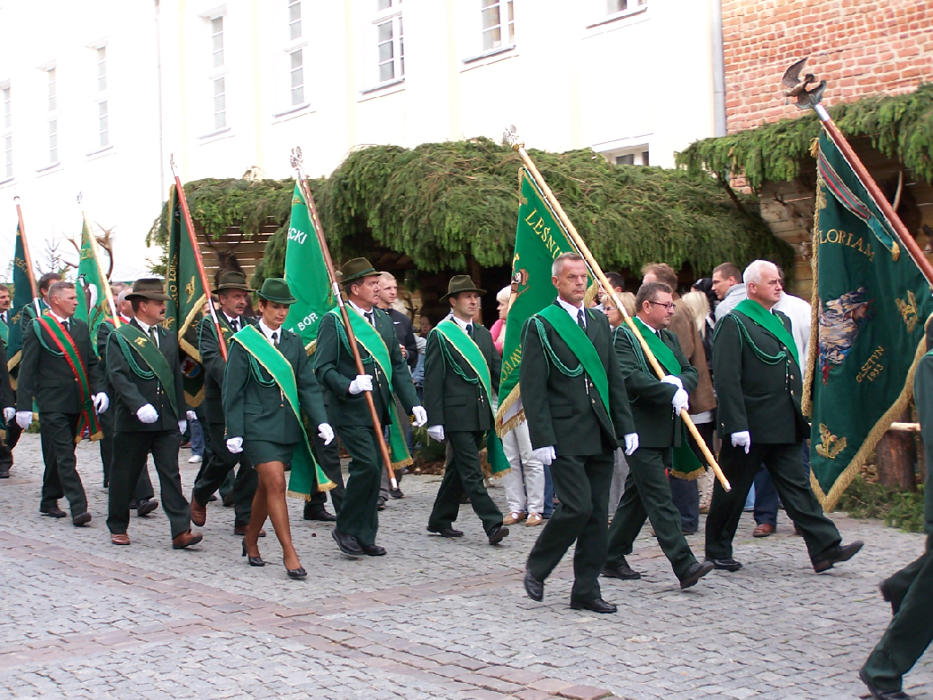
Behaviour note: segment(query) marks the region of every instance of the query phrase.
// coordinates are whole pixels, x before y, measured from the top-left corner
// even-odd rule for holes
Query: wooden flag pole
[[[211,286],[208,281],[199,247],[196,240],[193,224],[182,184],[176,172],[173,155],[170,159],[170,165],[175,182],[176,192],[185,222],[191,247],[195,258],[196,264],[208,307],[215,329],[221,354],[226,363],[228,355],[227,346],[211,296]]]
[[[41,309],[39,301],[39,291],[37,283],[34,276],[33,267],[26,236],[23,216],[19,196],[15,196],[14,200],[17,212],[20,238],[22,242],[24,262],[26,267],[26,272],[30,283],[36,315],[41,315]]]
[[[341,314],[356,367],[357,374],[361,375],[365,374],[356,339],[336,275],[335,269],[317,212],[314,200],[301,169],[302,159],[301,149],[297,147],[292,150],[290,161],[292,166],[296,171],[296,181],[305,201],[325,263],[332,288],[332,292]],[[371,391],[364,391],[365,396],[370,413],[376,438],[385,466],[392,490],[398,489],[398,483],[394,471],[390,454],[384,437],[382,425],[377,413]]]
[[[539,186],[546,199],[570,237],[571,242],[585,261],[590,271],[604,289],[613,299],[616,306],[626,323],[638,339],[649,364],[660,379],[667,374],[656,359],[631,317],[627,313],[621,300],[607,279],[583,240],[566,214],[525,150],[524,144],[519,141],[515,129],[511,127],[504,133],[507,140],[517,152]],[[686,409],[681,409],[680,417],[725,491],[731,491],[731,486],[689,415]]]

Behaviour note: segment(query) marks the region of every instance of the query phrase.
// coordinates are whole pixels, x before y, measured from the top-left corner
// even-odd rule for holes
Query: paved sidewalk
[[[524,560],[540,528],[514,527],[502,545],[490,548],[469,506],[457,523],[467,534],[457,541],[427,535],[424,527],[440,477],[405,477],[406,499],[391,501],[380,517],[379,543],[388,548],[389,556],[352,561],[341,556],[330,536],[330,524],[301,521],[301,503],[290,501],[293,537],[309,577],[304,583],[287,580],[273,532],[259,542],[267,567],[250,568],[240,556],[240,540],[232,535],[233,511],[210,503],[204,542],[191,550],[172,551],[167,520],[160,510],[145,519],[131,518],[131,547],[112,547],[106,528],[106,501],[96,444],[80,444],[78,460],[94,519],[87,529],[37,515],[41,464],[38,435],[23,435],[10,479],[0,481],[0,570],[3,578],[0,623],[0,696],[142,697],[487,698],[711,697],[852,698],[865,693],[856,672],[891,617],[877,591],[878,580],[920,553],[924,538],[834,515],[846,540],[863,539],[867,545],[855,559],[821,576],[812,573],[804,546],[781,513],[777,535],[753,540],[751,518],[742,521],[735,552],[746,568],[736,573],[715,572],[684,593],[652,538],[643,533],[629,562],[645,575],[641,581],[603,581],[603,597],[620,605],[619,614],[605,616],[568,609],[572,575],[568,558],[547,582],[543,604],[526,598],[521,581]],[[919,697],[933,697],[933,653],[928,653],[908,677],[905,688]],[[197,471],[181,452],[186,495]],[[702,534],[688,539],[702,557]],[[491,495],[502,506],[504,489],[497,485]]]

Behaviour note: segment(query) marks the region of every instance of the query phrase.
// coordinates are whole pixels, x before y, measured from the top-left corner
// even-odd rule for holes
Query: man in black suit
[[[543,598],[543,583],[573,542],[576,546],[571,607],[603,613],[615,613],[616,606],[601,599],[598,577],[607,555],[607,510],[614,451],[619,445],[637,446],[635,427],[629,408],[624,381],[614,353],[607,316],[584,308],[583,300],[587,285],[587,268],[581,256],[570,252],[556,257],[552,269],[552,280],[559,294],[554,303],[528,319],[523,330],[523,352],[520,370],[521,395],[535,457],[550,466],[560,504],[539,536],[527,560],[524,584],[528,596],[539,601]]]
[[[7,365],[6,344],[0,342],[0,407],[2,407],[3,425],[9,424],[15,418],[15,396],[10,381]],[[2,439],[0,441],[0,474],[0,478],[8,478],[10,468],[12,464],[12,455]],[[9,456],[9,461],[3,460],[4,452]]]
[[[101,436],[95,413],[107,411],[110,398],[101,390],[103,383],[101,368],[92,349],[87,324],[72,317],[78,304],[74,283],[56,282],[49,288],[47,312],[24,325],[23,347],[18,380],[16,423],[23,431],[31,424],[34,398],[38,406],[41,425],[41,443],[45,467],[39,513],[56,518],[66,517],[58,507],[57,500],[65,495],[70,505],[74,526],[84,526],[91,520],[84,489],[76,469],[75,448],[85,427],[89,427],[93,440]]]
[[[121,460],[113,465],[110,482],[108,525],[113,545],[128,545],[129,503],[140,473],[151,453],[159,476],[163,508],[170,521],[173,548],[181,549],[202,541],[201,533],[191,531],[189,506],[182,493],[178,464],[178,452],[181,436],[186,428],[184,394],[177,336],[162,327],[167,297],[160,279],[140,279],[135,282],[129,296],[135,316],[129,324],[122,325],[110,335],[107,351],[107,361],[115,394],[116,410],[114,448]]]
[[[221,352],[213,319],[208,315],[201,320],[198,334],[201,362],[205,373],[203,410],[207,419],[203,426],[210,458],[203,460],[192,491],[190,503],[192,522],[200,527],[206,522],[206,507],[211,495],[221,486],[230,471],[238,466],[233,493],[235,509],[234,535],[245,535],[258,482],[257,474],[244,453],[234,455],[226,449],[225,422],[221,397],[226,362]],[[217,317],[228,348],[233,335],[247,324],[255,326],[256,320],[243,314],[248,307],[248,295],[251,291],[242,272],[231,270],[221,273],[214,293],[218,296],[220,307]]]

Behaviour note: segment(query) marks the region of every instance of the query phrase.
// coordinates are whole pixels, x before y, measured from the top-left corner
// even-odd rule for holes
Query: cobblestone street
[[[920,553],[924,538],[835,514],[845,540],[864,539],[867,545],[857,557],[821,576],[812,573],[803,543],[781,512],[776,536],[753,540],[751,516],[745,515],[736,540],[736,556],[746,567],[736,573],[715,572],[684,593],[650,534],[642,533],[629,564],[644,574],[642,581],[602,580],[603,598],[620,605],[615,616],[570,610],[568,604],[572,574],[568,557],[547,582],[543,604],[525,597],[521,581],[524,559],[540,529],[516,526],[501,546],[490,547],[469,506],[458,522],[466,537],[454,541],[427,535],[424,526],[440,477],[411,475],[403,480],[404,500],[392,500],[380,517],[380,542],[389,556],[352,561],[340,555],[330,535],[330,524],[302,521],[299,501],[290,500],[293,536],[310,578],[302,582],[287,580],[273,532],[259,542],[266,568],[249,568],[232,533],[233,511],[211,502],[203,542],[190,550],[172,551],[167,520],[161,510],[130,522],[131,547],[111,546],[106,527],[106,500],[96,444],[81,443],[77,456],[94,520],[86,529],[38,515],[41,462],[38,435],[23,435],[10,479],[0,482],[0,563],[3,573],[3,614],[0,623],[0,696],[141,697],[488,698],[711,697],[854,698],[866,692],[856,672],[891,617],[877,590],[879,580]],[[906,678],[905,689],[919,697],[933,697],[933,653],[928,653]],[[186,496],[197,471],[181,451]],[[688,539],[701,559],[703,534]],[[503,508],[504,490],[497,483],[491,494]]]

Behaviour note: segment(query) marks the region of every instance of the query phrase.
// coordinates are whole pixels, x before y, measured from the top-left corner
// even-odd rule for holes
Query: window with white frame
[[[224,16],[216,16],[209,19],[211,53],[209,74],[208,78],[212,105],[213,130],[217,131],[227,127],[227,111],[224,45]]]
[[[289,105],[294,108],[305,104],[305,78],[304,63],[306,42],[303,36],[302,11],[302,0],[286,0],[287,5],[288,39],[285,48],[287,59]]]
[[[57,94],[57,72],[55,67],[46,69],[47,89],[47,95],[48,99],[47,106],[48,146],[49,164],[56,164],[59,160],[58,127]]]
[[[12,121],[12,112],[11,93],[10,86],[7,84],[0,86],[0,109],[2,109],[2,130],[3,152],[3,179],[8,179],[13,177],[13,154]]]
[[[401,7],[401,0],[376,0],[377,8],[377,13],[373,23],[376,30],[376,48],[377,78],[379,83],[387,83],[402,80],[405,72],[404,65],[403,25]]]
[[[647,145],[640,146],[618,150],[603,154],[610,163],[617,165],[641,165],[645,166],[650,165],[649,153],[649,149]]]
[[[97,130],[97,146],[102,149],[110,146],[109,121],[108,81],[107,62],[107,50],[105,46],[95,48],[96,66],[96,83],[97,87],[96,98],[97,112],[96,116]]]
[[[482,26],[482,48],[484,52],[514,45],[514,13],[513,0],[480,0],[481,4]]]
[[[605,0],[606,6],[606,14],[611,15],[634,10],[647,5],[647,0]]]
[[[289,40],[296,40],[302,38],[302,5],[301,0],[287,0],[289,35]]]

